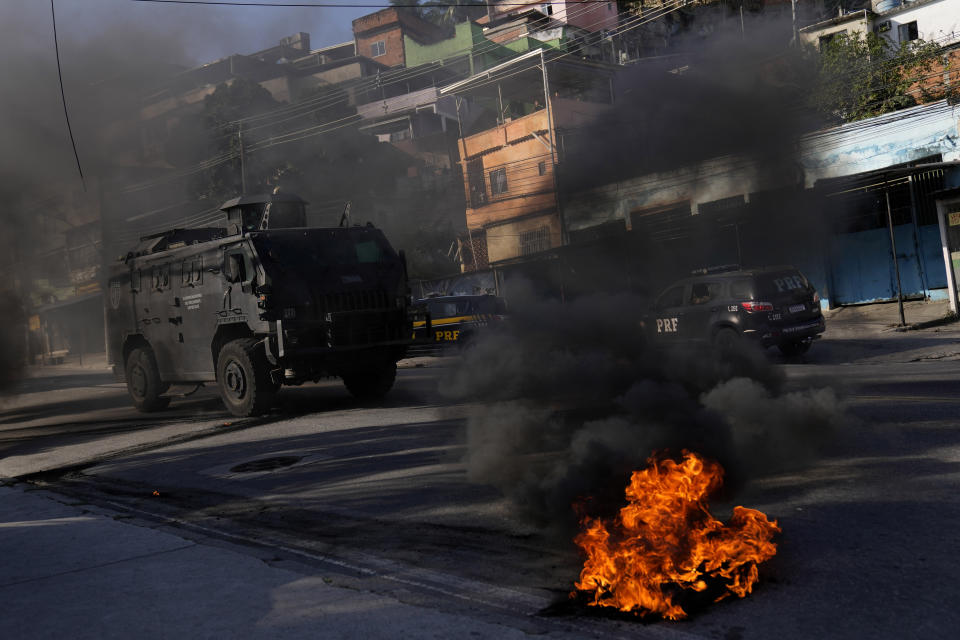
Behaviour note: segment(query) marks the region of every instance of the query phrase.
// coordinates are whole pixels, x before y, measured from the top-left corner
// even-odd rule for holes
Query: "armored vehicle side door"
[[[180,348],[180,380],[211,380],[214,376],[214,364],[212,360],[211,343],[216,329],[222,294],[218,248],[214,248],[181,257],[177,270],[179,274],[178,286],[179,290],[178,305],[172,321],[176,327],[176,341]]]
[[[139,266],[140,291],[134,297],[135,310],[139,329],[152,347],[162,380],[170,380],[175,378],[177,361],[179,357],[179,345],[173,340],[174,326],[169,322],[175,295],[172,285],[170,261],[165,259],[146,261]]]
[[[255,311],[253,284],[256,274],[256,268],[249,250],[242,244],[222,247],[219,257],[222,273],[218,278],[219,284],[217,290],[219,297],[216,303],[216,325],[241,324],[253,325],[256,318],[249,316]]]

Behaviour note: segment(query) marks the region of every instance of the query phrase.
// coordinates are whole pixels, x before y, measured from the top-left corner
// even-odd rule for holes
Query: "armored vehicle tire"
[[[142,412],[154,412],[169,406],[170,398],[160,396],[170,386],[161,380],[155,358],[152,351],[149,347],[137,347],[132,350],[126,361],[125,374],[128,392],[136,409]]]
[[[807,352],[811,345],[811,341],[791,341],[777,345],[783,355],[789,357],[801,355]]]
[[[728,327],[723,327],[716,332],[713,339],[713,344],[715,349],[720,356],[725,357],[735,354],[740,349],[741,336],[735,329]]]
[[[348,391],[358,400],[367,401],[379,399],[386,395],[393,386],[396,375],[396,362],[388,361],[367,370],[342,374],[344,384]]]
[[[263,414],[270,408],[274,400],[277,388],[270,378],[269,366],[262,346],[255,339],[238,339],[227,343],[220,351],[217,362],[217,380],[221,398],[228,411],[234,415],[244,417]]]

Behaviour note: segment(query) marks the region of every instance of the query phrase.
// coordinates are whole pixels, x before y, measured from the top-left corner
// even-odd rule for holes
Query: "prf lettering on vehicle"
[[[435,331],[435,341],[457,341],[459,337],[460,330],[450,330],[442,331]]]
[[[660,318],[656,319],[657,331],[659,333],[677,332],[678,322],[677,316],[672,318]]]
[[[774,283],[778,290],[778,292],[783,292],[791,290],[804,288],[806,285],[804,281],[798,276],[786,276],[786,277],[774,279]]]

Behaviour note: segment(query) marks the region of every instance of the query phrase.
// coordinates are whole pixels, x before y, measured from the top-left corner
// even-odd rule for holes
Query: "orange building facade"
[[[535,102],[536,110],[525,115],[504,119],[504,123],[458,140],[466,199],[466,221],[477,270],[498,263],[528,256],[561,246],[566,242],[556,169],[559,158],[558,140],[562,138],[564,128],[578,128],[601,116],[609,106],[553,96],[545,109]],[[469,262],[464,269],[475,268]]]

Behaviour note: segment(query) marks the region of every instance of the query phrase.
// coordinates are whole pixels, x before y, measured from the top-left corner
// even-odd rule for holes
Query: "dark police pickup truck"
[[[747,269],[723,267],[702,270],[696,275],[677,281],[665,289],[641,323],[649,339],[655,344],[663,346],[674,344],[710,344],[722,352],[731,352],[742,338],[753,340],[763,347],[777,346],[784,355],[791,356],[805,353],[813,342],[825,329],[819,295],[799,270],[789,266]]]
[[[415,343],[420,346],[428,344],[452,345],[450,344],[464,345],[473,339],[483,328],[501,321],[506,313],[506,301],[492,294],[474,295],[439,296],[417,300],[414,306],[419,311],[419,319],[413,321]]]

